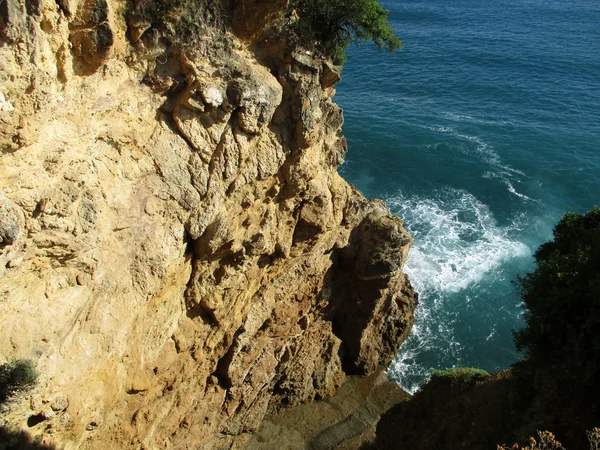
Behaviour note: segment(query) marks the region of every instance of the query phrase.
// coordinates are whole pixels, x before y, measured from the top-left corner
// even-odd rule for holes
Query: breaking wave
[[[407,391],[414,392],[429,376],[433,367],[429,364],[446,364],[450,367],[460,361],[465,346],[455,332],[461,312],[455,307],[457,302],[468,303],[479,296],[471,292],[485,276],[487,284],[504,263],[512,259],[530,255],[530,249],[515,237],[522,227],[517,220],[507,227],[499,226],[489,208],[467,192],[445,188],[429,198],[412,197],[407,199],[401,194],[386,199],[393,212],[401,216],[415,239],[405,269],[419,295],[419,305],[416,312],[417,319],[411,334],[390,366],[388,374]],[[494,336],[496,327],[492,324],[486,334],[488,342]],[[427,356],[431,353],[436,353],[435,362]]]

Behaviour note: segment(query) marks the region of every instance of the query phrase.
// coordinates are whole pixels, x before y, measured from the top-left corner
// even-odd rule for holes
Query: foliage
[[[370,263],[374,265],[383,260],[384,250],[382,247],[377,247],[372,251],[371,255],[371,259]]]
[[[364,42],[373,41],[378,48],[390,51],[401,48],[401,41],[395,36],[394,31],[387,19],[389,12],[376,0],[291,0],[291,4],[297,13],[299,18],[295,25],[295,31],[305,46],[312,47],[312,43],[316,43],[316,49],[332,59],[337,64],[342,64],[346,61],[345,52],[346,48],[353,42]]]
[[[434,370],[432,374],[432,380],[447,378],[463,383],[468,383],[474,381],[478,381],[483,379],[490,374],[484,370],[475,368],[466,368],[462,367],[460,368],[453,368],[442,370]]]
[[[23,359],[17,359],[0,365],[0,402],[3,402],[15,393],[26,390],[32,387],[37,383],[38,375],[33,362],[31,360]]]
[[[496,450],[566,450],[550,431],[538,431],[538,435],[539,441],[532,437],[529,438],[529,445],[520,448],[516,443],[510,447],[505,445],[498,445]],[[585,432],[590,446],[590,450],[600,450],[600,428],[596,427],[591,430]]]
[[[500,445],[497,446],[497,450],[565,450],[561,443],[559,442],[551,432],[547,431],[538,431],[539,443],[535,438],[531,437],[529,439],[529,445],[520,448],[518,444],[509,447],[505,445],[500,446]]]
[[[148,21],[151,25],[172,40],[181,43],[193,44],[201,30],[210,27],[218,29],[223,29],[223,13],[220,2],[212,0],[129,0],[127,5],[128,17],[131,22],[135,22],[140,19]]]
[[[575,377],[581,387],[594,386],[600,373],[600,365],[597,356],[600,352],[600,211],[597,206],[586,214],[566,213],[554,229],[554,239],[540,247],[535,254],[537,268],[531,273],[519,278],[520,292],[524,303],[526,326],[515,334],[515,341],[518,349],[525,350],[532,363],[550,365],[563,375]]]
[[[590,446],[590,450],[600,450],[600,428],[596,427],[595,426],[592,430],[586,431],[586,435],[588,439]]]

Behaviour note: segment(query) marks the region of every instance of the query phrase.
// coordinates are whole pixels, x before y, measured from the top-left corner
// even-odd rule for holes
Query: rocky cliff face
[[[292,50],[283,27],[285,1],[236,0],[217,5],[206,1],[170,2],[103,0],[3,0],[0,10],[0,361],[25,357],[36,361],[41,382],[32,393],[3,406],[4,426],[18,427],[69,448],[240,448],[268,412],[333,394],[347,373],[369,373],[389,361],[411,327],[416,297],[402,269],[412,239],[381,201],[368,201],[336,173],[347,149],[341,133],[342,112],[332,101],[338,72],[326,61]]]

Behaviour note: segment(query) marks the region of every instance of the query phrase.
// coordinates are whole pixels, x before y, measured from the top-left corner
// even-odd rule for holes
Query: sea
[[[388,376],[413,393],[430,377],[432,370],[456,367],[477,367],[490,372],[506,368],[524,356],[515,349],[512,332],[524,325],[522,305],[515,279],[534,268],[533,254],[540,245],[552,238],[552,228],[566,211],[585,212],[600,203],[600,0],[383,0],[390,21],[403,43],[403,49],[392,53],[377,50],[372,43],[351,47],[334,100],[345,110],[344,131],[350,150],[339,172],[368,198],[384,198],[393,213],[399,215],[415,239],[405,269],[419,295],[415,326],[388,369]]]

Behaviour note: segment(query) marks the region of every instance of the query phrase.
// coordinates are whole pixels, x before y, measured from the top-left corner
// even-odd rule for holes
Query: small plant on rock
[[[530,444],[521,448],[517,442],[510,447],[505,444],[497,446],[497,450],[566,450],[562,445],[555,437],[552,432],[546,431],[538,431],[538,437],[539,441],[532,437],[529,437],[528,444]],[[600,428],[594,427],[593,429],[586,432],[590,447],[590,450],[600,450]]]
[[[566,450],[562,445],[555,437],[552,432],[546,431],[538,431],[538,437],[539,441],[532,437],[529,438],[529,445],[521,448],[516,442],[513,446],[499,445],[497,446],[497,450]]]
[[[592,430],[586,431],[586,435],[588,439],[590,446],[590,450],[600,450],[600,428],[596,427],[595,426]]]
[[[0,402],[3,402],[16,393],[30,389],[37,383],[38,378],[38,374],[32,361],[27,359],[17,359],[0,365]]]
[[[371,260],[370,262],[372,265],[377,263],[383,260],[384,250],[382,247],[376,247],[373,251],[371,255]]]
[[[454,380],[463,383],[468,383],[472,381],[478,381],[483,379],[490,374],[486,371],[481,369],[473,368],[468,368],[463,367],[459,368],[453,368],[442,370],[434,370],[432,373],[432,380],[446,378]]]

